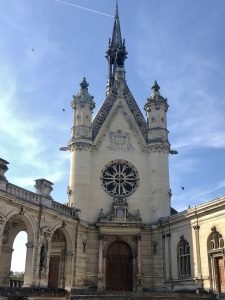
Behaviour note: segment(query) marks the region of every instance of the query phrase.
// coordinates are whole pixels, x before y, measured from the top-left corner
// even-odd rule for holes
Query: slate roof
[[[94,141],[100,129],[104,123],[117,98],[118,98],[118,90],[120,82],[116,80],[115,80],[113,85],[103,104],[97,114],[92,124],[92,137],[93,141]],[[123,100],[125,101],[134,117],[135,120],[142,134],[144,139],[147,140],[147,134],[148,130],[147,123],[145,119],[130,90],[125,81],[122,93],[123,95]]]

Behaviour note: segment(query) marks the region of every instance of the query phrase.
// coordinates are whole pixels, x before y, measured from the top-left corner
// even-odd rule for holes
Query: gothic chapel
[[[88,84],[85,78],[81,81],[79,92],[74,96],[71,104],[73,112],[72,134],[67,147],[60,149],[70,151],[71,159],[68,192],[69,204],[65,205],[54,201],[50,195],[53,184],[44,178],[35,180],[36,193],[24,189],[9,182],[4,174],[8,168],[6,160],[0,158],[0,287],[9,287],[9,274],[14,240],[19,231],[26,231],[28,236],[25,273],[23,287],[62,288],[74,291],[78,290],[148,292],[171,292],[205,290],[207,292],[220,293],[225,292],[224,259],[225,213],[225,196],[178,213],[171,208],[169,178],[168,156],[176,151],[171,150],[168,138],[167,119],[168,102],[160,93],[160,87],[156,80],[153,84],[151,94],[147,99],[144,108],[147,117],[146,121],[126,82],[125,62],[127,55],[125,43],[121,35],[118,7],[116,7],[113,30],[106,54],[108,65],[108,75],[106,98],[93,121],[92,114],[96,104],[88,91]]]

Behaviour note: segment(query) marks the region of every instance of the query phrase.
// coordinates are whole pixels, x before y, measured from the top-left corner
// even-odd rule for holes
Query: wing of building
[[[8,162],[0,158],[0,287],[10,286],[10,269],[14,240],[19,231],[26,231],[28,236],[26,262],[23,287],[62,288],[73,291],[91,289],[97,292],[108,291],[153,292],[203,291],[217,293],[225,292],[224,260],[225,212],[225,197],[219,198],[179,213],[171,208],[168,159],[169,154],[175,152],[170,149],[167,125],[167,111],[169,106],[166,98],[161,95],[159,84],[155,80],[144,107],[145,119],[127,84],[125,62],[127,55],[126,46],[121,34],[119,14],[117,6],[114,21],[113,31],[106,54],[108,66],[108,78],[106,86],[106,98],[93,120],[92,116],[95,105],[94,98],[89,94],[87,81],[84,77],[80,84],[80,89],[71,102],[73,114],[72,135],[65,150],[71,153],[70,176],[68,191],[68,205],[64,205],[53,200],[50,194],[53,184],[45,179],[37,179],[34,193],[8,182],[5,173],[8,168]]]

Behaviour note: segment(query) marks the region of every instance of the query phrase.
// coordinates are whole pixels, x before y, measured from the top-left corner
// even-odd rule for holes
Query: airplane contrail
[[[114,16],[98,11],[91,9],[81,6],[71,3],[60,0],[55,0],[53,1],[68,5],[78,8],[91,12],[102,15],[113,18]]]

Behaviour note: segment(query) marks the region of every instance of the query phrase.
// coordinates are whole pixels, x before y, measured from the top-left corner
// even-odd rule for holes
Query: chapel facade
[[[86,79],[82,79],[79,92],[72,98],[73,121],[71,135],[68,146],[60,149],[70,151],[71,156],[70,175],[68,190],[68,204],[62,204],[52,200],[51,193],[54,184],[45,179],[37,179],[35,183],[36,193],[29,191],[8,182],[5,173],[8,168],[8,162],[0,158],[0,287],[9,286],[9,277],[14,238],[21,231],[26,231],[28,236],[24,287],[43,287],[73,289],[94,289],[98,291],[111,291],[149,292],[153,291],[168,292],[204,290],[208,292],[219,293],[225,292],[224,260],[225,256],[224,246],[225,196],[178,213],[171,206],[171,194],[169,180],[168,155],[176,153],[171,148],[168,137],[167,118],[168,102],[160,93],[160,87],[156,80],[153,84],[150,95],[147,99],[144,108],[146,115],[145,119],[126,82],[125,61],[127,57],[125,42],[122,38],[118,10],[117,6],[114,21],[113,31],[106,54],[108,65],[108,77],[105,100],[93,120],[92,116],[95,105],[93,97],[89,93]]]

